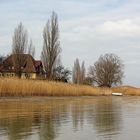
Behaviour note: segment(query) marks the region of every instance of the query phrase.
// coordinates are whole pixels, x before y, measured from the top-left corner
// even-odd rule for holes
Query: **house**
[[[36,60],[29,54],[21,54],[20,53],[19,58],[21,62],[21,78],[25,78],[34,79],[41,78],[43,73],[43,66],[41,61],[40,60]],[[13,61],[15,57],[16,54],[13,54],[11,55],[4,60],[2,62],[0,65],[0,76],[3,77],[15,77],[16,75],[15,69],[14,66],[14,61]]]

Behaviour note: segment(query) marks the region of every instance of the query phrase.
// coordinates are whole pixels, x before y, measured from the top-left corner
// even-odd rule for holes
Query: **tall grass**
[[[103,88],[80,85],[77,85],[64,83],[58,82],[54,82],[43,80],[34,80],[18,79],[2,78],[4,79],[0,79],[0,97],[6,97],[13,96],[17,97],[30,96],[86,96],[111,95],[112,92],[120,92],[124,94],[125,95],[140,95],[140,89],[131,87],[126,87],[108,88]]]
[[[111,94],[111,93],[110,89],[104,88],[100,88],[88,86],[77,85],[64,83],[58,82],[54,82],[42,80],[31,80],[15,79],[3,78],[5,79],[0,79],[0,97],[11,96],[18,96],[16,97],[23,96],[84,96],[101,95],[107,95]]]
[[[118,87],[112,88],[112,92],[120,92],[124,94],[122,95],[129,95],[136,96],[140,96],[140,88],[137,88],[129,86],[121,86],[123,87]]]

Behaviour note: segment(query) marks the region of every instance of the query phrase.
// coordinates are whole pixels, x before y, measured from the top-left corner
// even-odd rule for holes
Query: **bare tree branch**
[[[123,70],[123,66],[122,62],[119,57],[114,54],[106,54],[102,56],[101,55],[98,61],[96,62],[95,62],[94,66],[91,66],[89,70],[89,74],[92,78],[94,82],[95,82],[100,86],[104,86],[111,87],[113,85],[117,85],[122,83],[123,74],[124,74]]]
[[[50,20],[48,20],[48,21],[45,27],[44,26],[43,37],[44,41],[42,54],[41,58],[42,57],[43,64],[45,68],[47,74],[47,78],[50,79],[54,78],[53,77],[53,71],[56,67],[57,60],[61,50],[60,45],[59,38],[59,34],[58,21],[57,14],[54,12],[53,12]]]
[[[35,45],[34,47],[31,39],[30,42],[28,49],[28,54],[30,54],[33,58],[35,55]]]
[[[74,61],[73,74],[72,76],[73,80],[72,78],[73,82],[73,83],[78,84],[84,84],[85,80],[85,68],[84,63],[83,61],[81,66],[80,67],[79,60],[80,59],[76,59],[75,63]]]
[[[23,59],[25,58],[21,57],[21,54],[24,54],[26,51],[28,42],[28,38],[27,31],[25,30],[23,25],[22,24],[21,22],[16,29],[15,27],[15,29],[13,39],[12,46],[13,62],[15,71],[17,75],[17,76],[21,77]]]

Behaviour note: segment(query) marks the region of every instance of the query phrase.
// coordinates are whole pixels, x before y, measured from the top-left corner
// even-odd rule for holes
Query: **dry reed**
[[[55,82],[43,80],[33,80],[19,79],[3,78],[1,79],[0,80],[0,97],[6,97],[13,96],[17,97],[32,96],[86,96],[111,95],[112,92],[120,92],[124,94],[125,95],[140,95],[140,89],[131,87],[126,87],[108,88],[104,88],[94,87],[82,85],[66,84],[68,83]]]
[[[118,87],[112,88],[112,92],[119,92],[124,94],[122,95],[129,95],[136,96],[140,96],[140,88],[137,88],[129,86],[121,86],[123,87]]]
[[[111,94],[110,90],[105,88],[99,88],[95,87],[78,85],[63,83],[59,82],[55,82],[43,80],[32,80],[20,79],[2,78],[4,79],[0,79],[0,97],[11,96],[19,97],[22,96],[84,96],[101,95],[106,95]]]

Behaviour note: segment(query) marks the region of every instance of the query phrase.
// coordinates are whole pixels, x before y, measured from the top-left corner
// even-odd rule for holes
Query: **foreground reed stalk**
[[[69,84],[65,83],[48,81],[44,80],[26,80],[20,79],[2,78],[4,79],[0,79],[0,97],[7,97],[11,96],[15,97],[32,96],[90,96],[107,95],[111,95],[112,92],[120,92],[124,94],[125,95],[140,95],[140,89],[131,87],[126,87],[108,88],[103,88],[95,87],[80,85]]]

